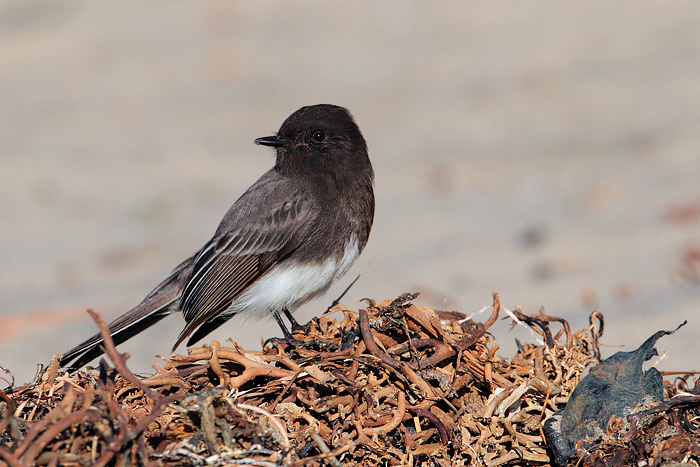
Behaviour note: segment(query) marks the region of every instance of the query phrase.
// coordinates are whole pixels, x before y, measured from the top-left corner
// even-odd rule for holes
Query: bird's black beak
[[[260,145],[275,147],[280,147],[288,145],[288,141],[280,138],[277,136],[269,136],[265,137],[258,138],[254,140],[255,144]]]

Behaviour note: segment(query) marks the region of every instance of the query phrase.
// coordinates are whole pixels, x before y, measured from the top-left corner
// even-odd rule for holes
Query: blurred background
[[[231,203],[275,161],[271,149],[253,146],[253,138],[272,134],[292,111],[307,104],[332,103],[349,107],[366,137],[376,173],[377,212],[370,242],[354,269],[326,295],[298,311],[300,321],[321,313],[362,268],[377,256],[342,302],[355,310],[361,298],[390,299],[406,291],[422,292],[417,304],[472,314],[492,303],[491,292],[498,292],[504,306],[536,314],[540,307],[569,321],[573,329],[583,329],[593,308],[605,315],[604,355],[635,348],[657,329],[673,329],[686,318],[690,325],[656,345],[670,355],[659,367],[668,370],[696,370],[700,332],[700,3],[686,2],[674,9],[663,3],[509,3],[381,1],[329,2],[49,2],[4,0],[0,8],[0,363],[22,383],[31,380],[37,367],[96,331],[85,309],[91,306],[109,321],[139,302],[170,270],[208,240]],[[176,314],[124,346],[134,370],[147,371],[156,354],[167,355],[184,322]],[[274,321],[252,325],[240,321],[224,326],[214,337],[231,337],[248,348],[259,349],[261,338],[280,334]],[[531,342],[529,333],[509,332],[509,322],[501,321],[492,329],[506,357],[512,356],[514,337]]]

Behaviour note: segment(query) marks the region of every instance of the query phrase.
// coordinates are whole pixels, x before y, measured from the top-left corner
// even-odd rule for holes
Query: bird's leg
[[[302,329],[302,327],[296,320],[293,316],[291,312],[286,308],[282,311],[288,319],[291,325],[293,331],[297,330]]]
[[[301,341],[295,338],[289,331],[280,315],[278,310],[273,311],[273,315],[283,334],[284,338],[269,338],[264,342],[263,347],[272,342],[288,344],[293,347],[305,347],[322,346],[326,348],[327,344],[325,341],[316,339],[311,341]],[[308,333],[310,323],[304,326],[299,325],[288,310],[284,309],[283,311],[290,321],[293,331],[302,330],[306,336]]]
[[[287,328],[285,324],[278,311],[273,311],[273,315],[283,334],[285,340],[296,340]],[[294,321],[290,320],[292,324],[292,328],[294,331],[294,326],[300,326]],[[285,314],[289,313],[285,308]],[[291,313],[286,316],[291,317]]]
[[[283,312],[288,319],[291,325],[292,332],[298,331],[302,331],[307,336],[310,330],[311,323],[318,320],[316,317],[312,318],[309,322],[304,325],[300,325],[293,316],[289,310],[285,308]]]

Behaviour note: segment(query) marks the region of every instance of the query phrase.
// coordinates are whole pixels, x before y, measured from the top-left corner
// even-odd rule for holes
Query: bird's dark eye
[[[324,141],[326,136],[324,132],[322,131],[315,131],[312,136],[314,141],[319,142],[320,142]]]

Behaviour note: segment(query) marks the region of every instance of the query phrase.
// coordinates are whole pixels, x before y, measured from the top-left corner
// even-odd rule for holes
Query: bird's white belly
[[[338,279],[348,271],[359,255],[359,244],[354,238],[346,247],[343,257],[339,261],[332,257],[320,264],[311,265],[299,263],[291,263],[285,262],[276,265],[252,284],[240,295],[232,303],[227,312],[234,314],[240,314],[246,318],[257,319],[264,317],[271,317],[274,310],[281,311],[285,309],[292,311],[302,304],[323,293]]]

